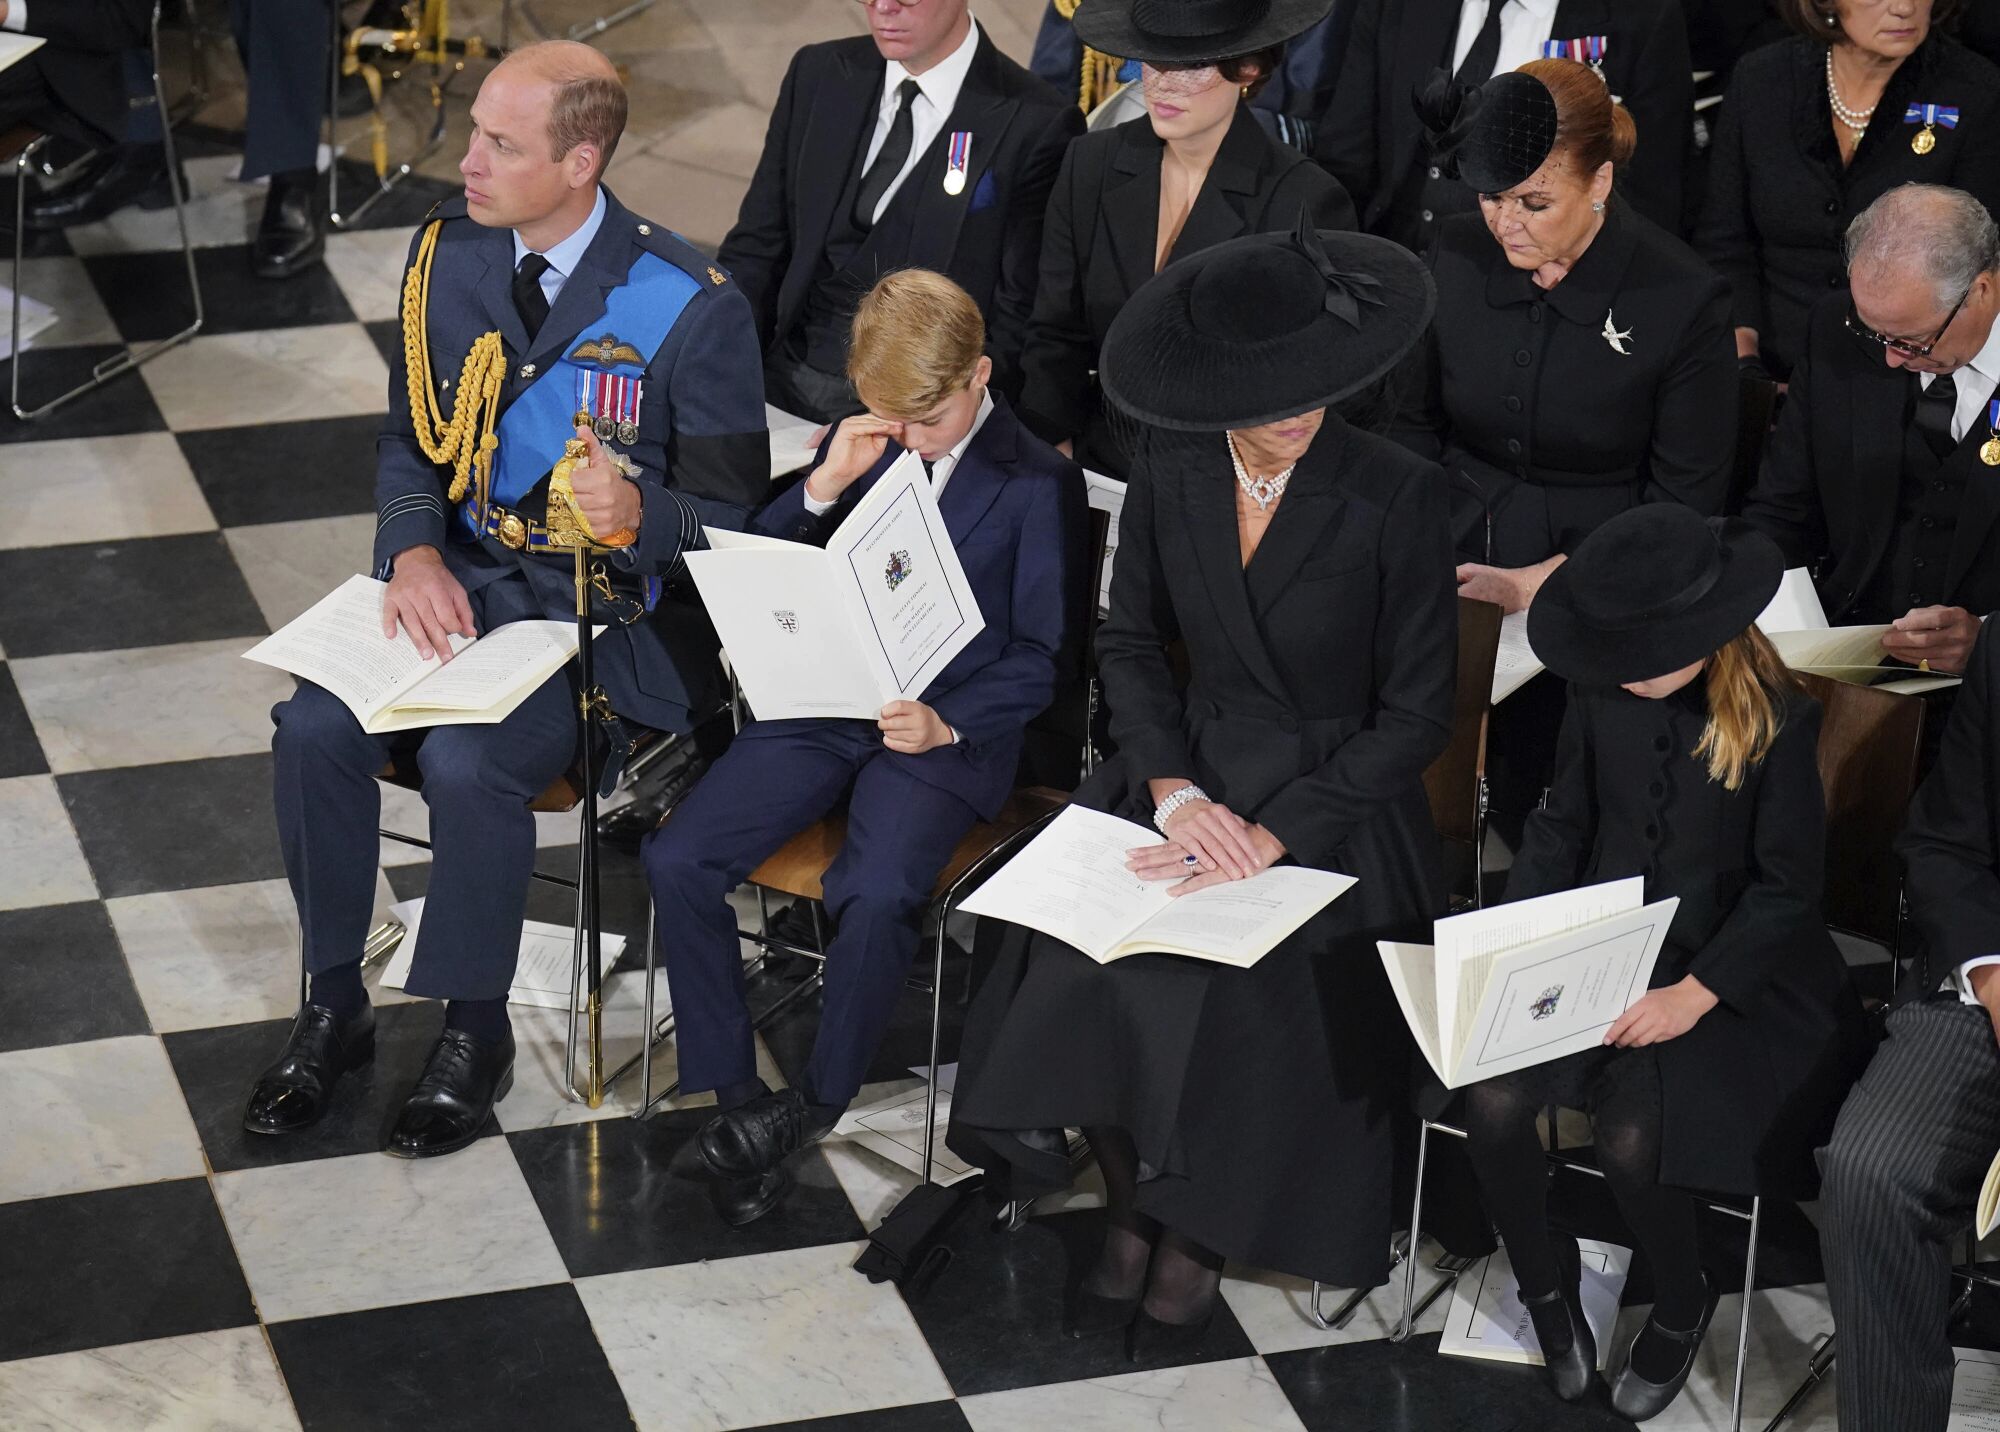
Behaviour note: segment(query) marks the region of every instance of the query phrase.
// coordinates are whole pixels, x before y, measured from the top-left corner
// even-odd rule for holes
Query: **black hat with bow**
[[[1076,35],[1086,45],[1104,54],[1161,65],[1198,65],[1248,55],[1294,38],[1328,16],[1333,0],[1081,0],[1071,21]]]
[[[1412,101],[1425,130],[1430,153],[1447,176],[1459,179],[1480,194],[1502,194],[1534,175],[1553,151],[1558,137],[1559,115],[1553,94],[1539,78],[1517,71],[1502,72],[1477,87],[1455,81],[1441,68],[1412,93]]]
[[[1173,261],[1135,293],[1111,324],[1100,356],[1099,377],[1103,393],[1117,408],[1146,425],[1178,431],[1216,431],[1257,426],[1330,405],[1361,390],[1392,368],[1423,332],[1436,305],[1434,284],[1422,261],[1393,241],[1358,233],[1313,230],[1303,216],[1294,232],[1243,236]]]

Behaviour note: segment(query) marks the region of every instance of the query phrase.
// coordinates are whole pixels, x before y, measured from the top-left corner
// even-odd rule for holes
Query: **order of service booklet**
[[[1355,883],[1355,877],[1298,866],[1272,866],[1246,879],[1221,883],[1178,898],[1170,893],[1175,881],[1143,881],[1125,867],[1128,849],[1167,843],[1154,829],[1071,804],[960,906],[962,910],[1023,925],[1070,944],[1101,964],[1140,953],[1174,954],[1247,969]]]
[[[964,574],[919,457],[907,451],[885,471],[821,547],[748,533],[705,529],[710,550],[689,552],[683,557],[757,719],[836,718],[875,719],[890,701],[917,699],[949,662],[984,629],[983,617]]]
[[[453,659],[422,658],[406,633],[384,638],[381,627],[384,582],[357,574],[243,656],[315,682],[341,700],[372,735],[447,724],[498,724],[577,652],[575,623],[551,620],[512,622],[474,640],[452,635]]]
[[[1679,900],[1677,896],[1644,905],[1642,879],[1634,877],[1491,907],[1434,921],[1435,946],[1377,942],[1389,979],[1413,1035],[1446,1088],[1453,1088],[1598,1046],[1610,1024],[1645,993]]]

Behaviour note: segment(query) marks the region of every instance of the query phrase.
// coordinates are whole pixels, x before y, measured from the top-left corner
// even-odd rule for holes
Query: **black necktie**
[[[926,474],[927,480],[935,482],[934,464],[933,460],[919,457]]]
[[[1913,421],[1936,457],[1943,459],[1957,445],[1951,435],[1957,400],[1955,381],[1949,373],[1935,375],[1927,388],[1923,388],[1914,406]]]
[[[902,169],[910,154],[913,136],[912,104],[922,89],[915,79],[907,79],[898,86],[899,105],[882,146],[862,177],[856,196],[852,217],[856,227],[864,231],[871,230],[877,208]]]
[[[1491,78],[1499,56],[1501,38],[1500,15],[1508,0],[1489,0],[1486,19],[1454,76],[1455,81],[1477,85]]]
[[[512,301],[527,330],[531,342],[547,318],[550,310],[549,302],[540,282],[541,277],[551,266],[549,260],[541,254],[531,252],[524,256],[516,270],[512,283]]]

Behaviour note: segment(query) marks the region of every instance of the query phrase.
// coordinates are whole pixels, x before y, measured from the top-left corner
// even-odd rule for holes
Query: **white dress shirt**
[[[568,236],[542,253],[549,265],[540,276],[539,283],[552,308],[567,279],[583,256],[601,226],[607,211],[607,201],[601,185],[597,191],[593,208],[582,224]],[[529,251],[518,231],[512,231],[515,270]]]
[[[1541,46],[1551,38],[1559,0],[1508,0],[1500,12],[1500,44],[1493,74],[1506,73],[1541,57]],[[1462,0],[1461,17],[1453,52],[1451,68],[1455,72],[1463,63],[1486,19],[1489,0]]]
[[[1967,432],[1985,422],[1988,401],[1995,396],[1996,386],[2000,386],[2000,320],[1995,321],[1983,346],[1970,362],[1953,373],[1956,397],[1951,433],[1954,442],[1962,441]],[[1935,374],[1919,374],[1920,386],[1927,391]]]
[[[0,29],[25,34],[27,15],[27,0],[8,0],[6,18],[0,21]]]
[[[976,22],[968,18],[965,36],[955,50],[922,74],[913,77],[900,61],[888,61],[874,128],[863,164],[863,174],[884,145],[900,103],[898,89],[905,80],[914,78],[921,92],[911,105],[912,141],[907,159],[879,202],[870,222],[878,220],[916,164],[942,131],[956,103],[979,42],[980,30]]]

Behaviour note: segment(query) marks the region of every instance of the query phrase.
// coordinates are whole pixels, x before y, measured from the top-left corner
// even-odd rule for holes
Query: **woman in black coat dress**
[[[1326,14],[1326,0],[1239,6],[1243,16],[1265,13],[1263,25],[1245,32],[1241,17],[1217,16],[1218,36],[1164,36],[1145,31],[1130,0],[1085,0],[1072,22],[1085,43],[1105,53],[1142,60],[1147,117],[1072,140],[1050,197],[1044,228],[1037,294],[1023,350],[1020,415],[1029,428],[1094,470],[1123,478],[1129,462],[1102,408],[1093,375],[1111,322],[1136,290],[1168,263],[1242,234],[1289,230],[1304,216],[1317,229],[1355,229],[1354,206],[1342,186],[1306,155],[1281,143],[1259,125],[1246,102],[1276,69],[1291,24],[1305,28]]]
[[[1105,392],[1153,432],[1138,448],[1099,656],[1118,752],[1077,791],[1078,802],[1161,827],[1169,843],[1132,853],[1141,876],[1206,884],[1285,860],[1357,876],[1359,884],[1247,970],[1157,953],[1101,965],[1048,936],[1011,938],[976,999],[964,1037],[950,1146],[1016,1196],[1066,1185],[1069,1171],[1058,1143],[1026,1132],[1084,1126],[1104,1168],[1111,1210],[1106,1245],[1071,1314],[1076,1331],[1122,1327],[1144,1296],[1135,1347],[1206,1325],[1224,1256],[1348,1287],[1370,1287],[1387,1277],[1392,1122],[1402,1116],[1410,1048],[1372,942],[1389,931],[1425,927],[1441,906],[1441,860],[1420,778],[1449,739],[1456,626],[1437,468],[1327,412],[1327,406],[1383,374],[1419,332],[1432,300],[1420,263],[1389,240],[1331,233],[1244,237],[1178,264],[1137,294],[1106,343]],[[1189,680],[1176,681],[1174,647],[1184,647]]]
[[[1798,689],[1753,620],[1778,587],[1784,559],[1761,533],[1658,504],[1607,521],[1548,583],[1529,615],[1529,637],[1551,670],[1574,683],[1547,805],[1530,817],[1506,887],[1510,901],[1637,875],[1649,900],[1680,899],[1648,992],[1607,1030],[1604,1046],[1471,1085],[1465,1094],[1468,1147],[1488,1207],[1507,1246],[1558,1394],[1575,1401],[1593,1387],[1597,1354],[1577,1301],[1578,1257],[1573,1238],[1551,1239],[1537,1113],[1550,1104],[1593,1111],[1599,1164],[1653,1272],[1655,1307],[1614,1390],[1614,1409],[1638,1421],[1662,1411],[1684,1383],[1714,1301],[1699,1261],[1694,1190],[1738,1196],[1811,1196],[1813,1149],[1823,1141],[1865,1051],[1858,1005],[1821,913],[1826,812],[1816,762],[1820,707]]]
[[[1712,148],[1704,209],[1694,237],[1695,248],[1728,279],[1737,350],[1783,381],[1802,356],[1808,312],[1819,299],[1846,286],[1841,239],[1852,219],[1888,189],[1909,181],[1963,189],[2000,212],[2000,70],[1935,27],[1959,7],[1957,0],[1877,0],[1780,0],[1780,7],[1800,34],[1745,55],[1732,76]],[[1926,105],[1956,111],[1956,123],[1923,124]]]

